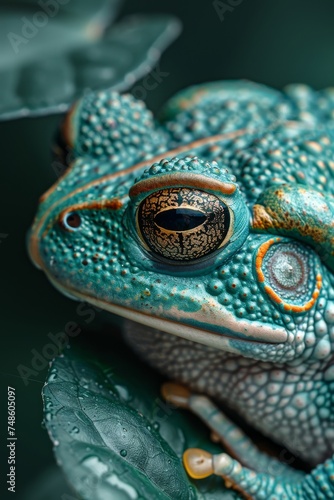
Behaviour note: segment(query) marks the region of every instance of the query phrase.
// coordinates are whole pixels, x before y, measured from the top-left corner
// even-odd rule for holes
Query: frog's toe
[[[224,453],[214,455],[204,450],[196,448],[191,448],[186,450],[183,456],[183,462],[188,475],[194,479],[203,479],[214,474],[223,477],[226,487],[235,489],[248,499],[254,498],[250,494],[250,490],[255,488],[248,488],[253,482],[257,475],[254,471],[249,470],[241,466],[239,462],[231,458],[228,454]]]
[[[162,384],[161,392],[163,397],[167,402],[172,404],[178,407],[185,408],[189,408],[189,399],[192,393],[186,387],[176,383],[169,382]]]
[[[197,479],[203,479],[213,474],[214,474],[213,461],[213,455],[207,451],[197,448],[190,448],[185,451],[183,458],[183,462],[186,470],[190,477]]]
[[[247,500],[323,500],[334,498],[334,487],[333,458],[320,465],[309,475],[302,473],[298,475],[293,471],[284,470],[282,475],[277,476],[267,473],[255,471],[245,466],[225,453],[213,455],[201,449],[194,448],[186,450],[183,456],[183,462],[188,475],[194,479],[203,479],[213,474],[222,477],[226,487],[236,490]]]

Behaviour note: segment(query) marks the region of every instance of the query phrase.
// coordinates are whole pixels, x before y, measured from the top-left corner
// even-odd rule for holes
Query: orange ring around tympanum
[[[316,284],[310,300],[303,305],[296,305],[290,304],[284,301],[273,289],[270,285],[265,284],[265,278],[264,274],[262,270],[262,266],[263,260],[267,252],[272,245],[280,242],[282,238],[272,238],[261,245],[258,250],[255,261],[255,265],[258,281],[263,284],[264,289],[273,301],[279,304],[283,307],[285,311],[290,311],[296,313],[300,313],[305,312],[311,309],[315,304],[319,296],[322,285],[322,276],[319,274],[316,275]]]

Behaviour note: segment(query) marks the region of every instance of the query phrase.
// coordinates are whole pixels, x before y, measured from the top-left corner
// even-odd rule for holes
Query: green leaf
[[[63,11],[63,5],[57,15],[49,16],[34,2],[25,2],[18,10],[0,5],[0,30],[4,35],[0,50],[0,78],[2,85],[2,91],[0,97],[0,120],[65,112],[73,100],[77,98],[85,91],[91,89],[114,88],[122,91],[130,88],[136,80],[152,70],[162,52],[179,32],[179,22],[171,16],[156,16],[148,17],[132,16],[123,20],[114,27],[105,29],[115,14],[119,1],[84,2],[81,15],[76,15],[80,9],[78,3],[70,1],[67,10]],[[92,5],[95,5],[95,16],[92,11]]]
[[[150,72],[158,61],[162,52],[180,32],[180,25],[176,18],[167,15],[155,16],[145,16],[135,15],[126,18],[106,32],[102,40],[83,51],[74,51],[70,57],[73,64],[77,69],[77,77],[80,87],[94,89],[109,87],[122,91],[129,89],[137,80]]]
[[[20,16],[18,10],[23,8],[30,11],[33,14],[38,11],[42,11],[49,13],[50,17],[60,16],[65,17],[71,16],[76,18],[80,18],[92,21],[92,18],[100,18],[100,19],[108,13],[108,22],[116,17],[122,0],[94,0],[94,2],[91,0],[35,0],[0,0],[0,8],[3,8],[7,13],[15,9],[16,17]]]
[[[108,364],[101,361],[101,355],[92,352],[88,355],[69,350],[53,362],[43,391],[45,423],[54,444],[54,450],[58,463],[63,469],[71,485],[80,497],[87,500],[128,499],[190,499],[230,499],[237,498],[236,494],[225,489],[222,480],[216,476],[202,481],[192,481],[187,477],[182,464],[182,454],[187,447],[202,447],[212,452],[217,452],[221,449],[209,441],[207,429],[192,416],[165,404],[159,394],[159,377],[134,356],[123,343],[115,342],[110,348],[110,359]]]
[[[28,69],[31,63],[42,62],[46,57],[67,52],[100,39],[104,30],[112,21],[118,10],[120,0],[98,0],[93,2],[89,1],[70,0],[68,4],[62,5],[56,0],[51,0],[49,5],[47,0],[40,0],[44,8],[35,0],[27,0],[23,2],[12,1],[6,2],[0,0],[0,26],[3,37],[0,46],[0,62],[1,72],[24,68]]]

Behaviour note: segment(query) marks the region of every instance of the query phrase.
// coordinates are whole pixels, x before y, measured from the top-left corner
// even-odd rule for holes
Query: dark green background
[[[31,483],[48,467],[54,463],[51,446],[47,434],[41,427],[42,409],[40,394],[47,369],[42,371],[25,387],[16,370],[19,364],[30,366],[33,347],[39,352],[48,341],[47,334],[61,332],[68,321],[74,321],[84,326],[84,321],[76,313],[77,304],[60,295],[30,263],[26,254],[25,237],[35,211],[39,195],[57,178],[51,166],[49,147],[60,117],[53,116],[0,123],[1,179],[1,212],[0,232],[9,236],[0,239],[1,285],[1,337],[4,347],[1,351],[1,399],[4,405],[1,409],[1,438],[5,433],[5,413],[7,385],[16,386],[17,400],[17,490],[23,499],[29,499],[25,489]],[[194,83],[227,78],[248,78],[280,88],[289,82],[303,82],[318,88],[334,84],[334,2],[330,0],[297,0],[291,1],[243,0],[221,22],[212,1],[159,0],[161,1],[128,0],[120,15],[137,12],[166,12],[175,14],[183,22],[183,33],[162,58],[160,70],[169,73],[156,88],[147,94],[147,104],[156,111],[168,97],[181,88]],[[38,485],[31,498],[52,498]],[[0,471],[3,476],[6,456],[5,447],[2,440]],[[60,499],[64,488],[58,495],[51,479],[47,477],[48,491],[55,490],[54,500]],[[88,326],[91,331],[106,320],[100,313],[94,322]],[[1,499],[6,496],[3,477],[1,477]]]

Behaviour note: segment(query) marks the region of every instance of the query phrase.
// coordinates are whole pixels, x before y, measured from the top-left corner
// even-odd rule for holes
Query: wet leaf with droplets
[[[29,116],[37,116],[54,113],[62,113],[68,109],[72,102],[89,89],[95,90],[109,88],[121,91],[128,89],[139,79],[150,72],[159,59],[162,52],[180,32],[180,26],[176,19],[169,15],[146,16],[129,16],[114,26],[108,26],[111,14],[120,2],[116,0],[75,1],[76,7],[73,13],[73,2],[58,1],[40,2],[33,1],[19,2],[7,2],[9,5],[0,6],[0,30],[7,36],[0,45],[0,70],[1,80],[0,109],[0,121]],[[46,17],[47,29],[38,29],[33,20],[37,13]],[[52,14],[48,17],[43,11],[51,8],[63,11],[61,16]],[[37,31],[27,38],[20,36],[27,27]],[[146,91],[143,86],[138,86],[139,98],[145,98]]]
[[[160,397],[156,376],[122,345],[116,344],[110,351],[110,363],[112,370],[99,361],[99,355],[76,353],[71,349],[53,362],[43,392],[45,425],[53,442],[57,462],[63,469],[71,485],[79,496],[84,500],[171,499],[175,500],[216,499],[224,500],[237,498],[236,494],[225,489],[221,480],[216,478],[195,482],[187,477],[182,464],[182,454],[187,447],[204,447],[213,452],[218,452],[219,448],[207,439],[208,433],[204,427],[188,415],[166,405]]]

